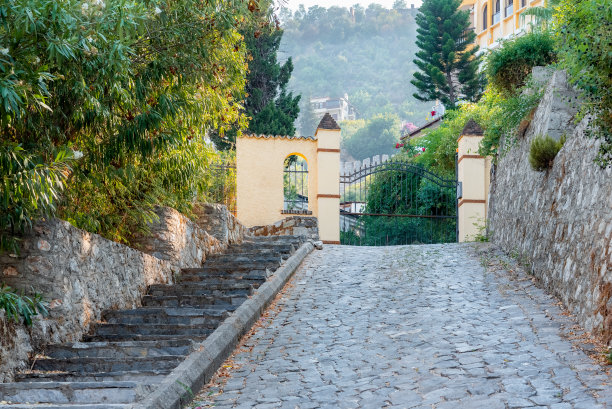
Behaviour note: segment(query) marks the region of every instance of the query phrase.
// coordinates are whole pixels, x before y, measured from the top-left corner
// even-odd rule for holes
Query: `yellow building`
[[[472,26],[477,35],[475,43],[479,45],[481,50],[491,49],[497,47],[500,39],[508,39],[525,32],[531,17],[524,19],[519,18],[521,14],[530,7],[541,6],[545,5],[544,0],[464,0],[459,8],[462,10],[469,10],[471,18]]]

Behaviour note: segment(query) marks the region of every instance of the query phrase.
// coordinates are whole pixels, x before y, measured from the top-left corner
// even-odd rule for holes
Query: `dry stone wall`
[[[493,169],[489,209],[489,228],[493,242],[529,261],[533,274],[575,314],[586,329],[602,335],[607,342],[612,339],[612,168],[602,169],[593,162],[598,150],[598,141],[585,135],[588,118],[574,126],[575,107],[567,101],[578,97],[568,84],[565,73],[557,72],[552,75],[545,94],[524,137],[517,140],[515,145],[507,150]],[[567,140],[555,159],[553,167],[547,171],[539,172],[532,170],[528,161],[530,144],[536,135],[548,135],[557,139],[566,134]]]
[[[287,235],[300,236],[317,241],[319,239],[318,224],[318,220],[314,217],[292,216],[279,221],[271,225],[265,226],[255,226],[250,229],[250,233],[254,236],[270,236]]]
[[[27,291],[32,289],[43,294],[50,302],[50,315],[47,319],[35,320],[33,327],[27,331],[22,327],[1,319],[2,330],[14,336],[0,339],[0,378],[10,376],[11,370],[24,365],[27,360],[27,353],[36,350],[45,344],[78,340],[92,323],[100,319],[101,312],[106,309],[136,307],[149,284],[170,283],[175,270],[170,263],[128,247],[105,239],[98,235],[85,232],[62,220],[54,219],[37,225],[30,236],[23,239],[20,256],[3,254],[0,258],[0,280],[13,287]]]
[[[247,231],[223,205],[199,205],[196,210],[194,222],[172,208],[160,207],[156,212],[160,219],[150,225],[151,235],[135,238],[134,242],[143,252],[108,240],[98,235],[85,232],[64,221],[56,219],[38,224],[30,235],[24,238],[20,255],[0,254],[0,281],[15,288],[42,293],[51,302],[50,315],[47,319],[36,319],[32,328],[26,329],[23,325],[8,321],[0,314],[0,382],[10,380],[14,370],[25,366],[29,355],[46,344],[76,341],[100,318],[102,311],[109,309],[130,309],[138,306],[149,285],[172,282],[173,274],[183,268],[200,266],[208,255],[223,251],[228,245],[242,241]]]

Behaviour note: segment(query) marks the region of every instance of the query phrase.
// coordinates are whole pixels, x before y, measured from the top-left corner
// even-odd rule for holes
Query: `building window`
[[[506,0],[505,15],[505,17],[508,17],[512,15],[514,11],[513,8],[513,0]]]
[[[500,20],[500,14],[501,4],[501,0],[497,0],[495,1],[493,19],[492,24],[495,24],[499,22]]]
[[[527,1],[528,0],[521,0],[520,3],[521,8],[526,7]]]
[[[483,14],[482,12],[483,18],[483,30],[486,30],[488,26],[488,8],[486,4],[483,9]]]

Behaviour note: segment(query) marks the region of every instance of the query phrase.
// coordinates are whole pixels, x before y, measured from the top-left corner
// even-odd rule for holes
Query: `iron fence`
[[[284,173],[284,200],[282,213],[287,214],[313,214],[308,209],[308,171],[306,162],[296,157],[289,157],[285,164]]]
[[[229,161],[212,163],[209,169],[210,175],[208,186],[205,193],[205,199],[207,202],[224,204],[233,215],[237,217],[236,190],[236,166],[235,162]]]
[[[340,227],[342,244],[357,245],[389,245],[455,242],[457,238],[457,195],[457,181],[443,178],[423,168],[402,160],[392,160],[379,164],[361,167],[350,174],[342,175],[340,179]]]

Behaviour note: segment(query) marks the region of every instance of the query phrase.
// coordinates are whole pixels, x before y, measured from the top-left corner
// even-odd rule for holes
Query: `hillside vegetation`
[[[350,102],[357,108],[360,118],[369,119],[379,114],[395,114],[401,120],[419,123],[424,122],[432,104],[417,101],[412,95],[416,89],[410,82],[416,67],[413,62],[416,46],[416,9],[408,9],[400,1],[395,8],[390,10],[374,3],[366,8],[358,6],[351,8],[333,7],[327,8],[315,6],[305,10],[303,6],[295,12],[283,9],[280,15],[285,32],[280,50],[286,58],[293,58],[294,70],[289,88],[304,96],[323,96],[338,97],[348,94]]]

